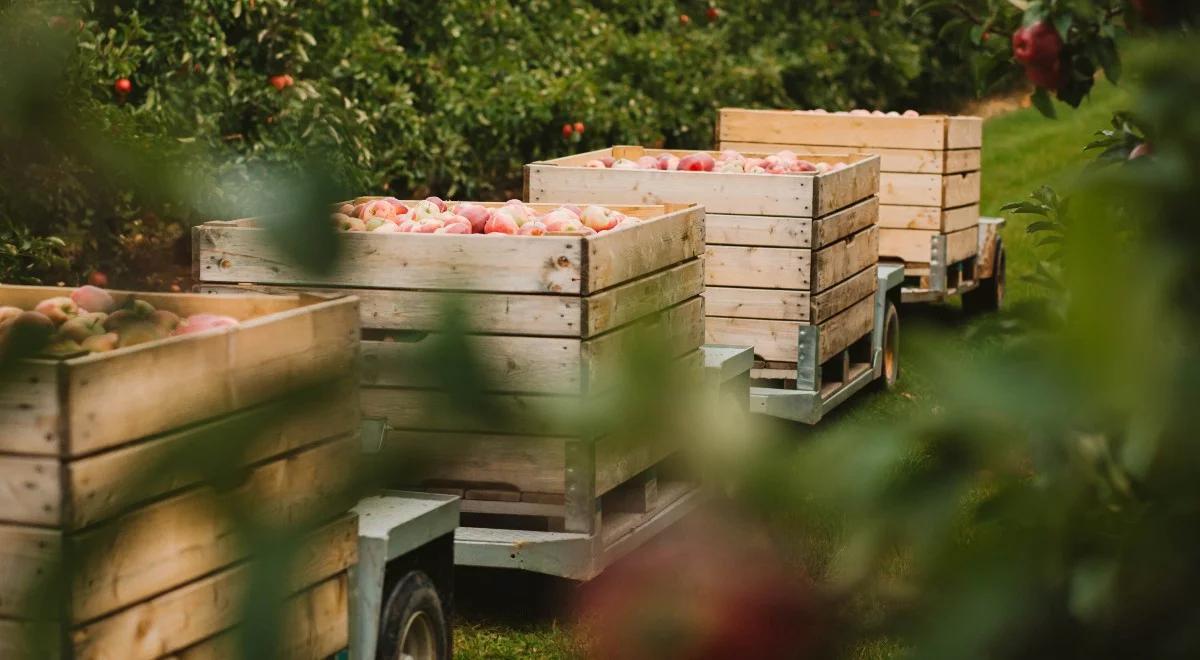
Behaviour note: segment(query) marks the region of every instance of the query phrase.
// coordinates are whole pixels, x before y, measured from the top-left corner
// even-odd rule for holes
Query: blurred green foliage
[[[797,3],[750,0],[712,4],[690,0],[477,2],[472,0],[356,0],[299,4],[282,0],[72,2],[8,2],[0,17],[15,32],[1,45],[5,88],[38,76],[41,98],[8,104],[0,122],[0,220],[66,241],[54,261],[31,249],[25,258],[38,266],[21,272],[0,265],[0,282],[22,277],[75,282],[95,268],[117,283],[163,287],[187,274],[186,226],[199,219],[245,215],[267,180],[298,173],[302,163],[320,160],[322,177],[348,191],[490,199],[519,196],[521,166],[530,160],[619,143],[711,147],[716,111],[722,105],[947,109],[975,92],[971,71],[954,42],[937,39],[940,13],[913,16],[910,0],[821,0]],[[143,174],[185,172],[190,194],[161,196]],[[108,139],[104,150],[72,149],[85,132]],[[565,139],[561,126],[578,122],[585,128]],[[24,132],[28,120],[55,129]],[[114,86],[127,78],[132,90],[123,94]]]

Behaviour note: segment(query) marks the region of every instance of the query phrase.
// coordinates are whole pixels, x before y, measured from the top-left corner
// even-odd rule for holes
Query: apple
[[[50,319],[56,325],[60,325],[79,314],[80,310],[78,306],[70,297],[59,297],[48,298],[38,303],[34,310]]]
[[[616,225],[617,220],[611,211],[603,207],[594,205],[590,205],[583,210],[580,220],[584,226],[597,231],[601,231],[609,229]]]
[[[568,204],[559,207],[559,209],[564,210],[570,213],[577,219],[581,217],[582,211],[580,207],[576,205],[572,204]]]
[[[434,217],[443,210],[435,203],[427,199],[417,203],[412,210],[412,219],[419,221]]]
[[[107,314],[115,308],[115,302],[109,293],[98,287],[90,285],[84,285],[72,292],[70,297],[81,310],[89,312],[102,312]]]
[[[849,115],[859,116],[870,115],[870,111],[863,109],[853,109],[849,111]]]
[[[679,158],[671,154],[663,154],[659,156],[657,166],[661,170],[675,170],[678,168]]]
[[[726,173],[743,173],[745,170],[745,161],[741,160],[726,160],[722,161],[718,161],[715,171]]]
[[[518,235],[541,236],[547,233],[547,227],[543,222],[536,220],[530,221],[521,226],[518,232]]]
[[[639,169],[658,169],[658,161],[655,157],[646,155],[641,157],[636,162]]]
[[[365,223],[365,230],[371,232],[386,224],[391,224],[387,219],[378,217],[370,217]]]
[[[82,314],[63,323],[58,333],[65,338],[80,342],[91,336],[105,334],[104,322],[107,317],[106,313],[99,312],[95,313],[88,312]]]
[[[1051,60],[1043,62],[1034,62],[1025,65],[1025,72],[1028,79],[1035,85],[1050,91],[1057,91],[1062,83],[1062,69],[1060,60]]]
[[[37,352],[49,341],[55,330],[55,323],[42,313],[23,311],[14,318],[0,326],[0,357],[4,358],[29,356]]]
[[[491,216],[491,212],[488,208],[478,204],[472,204],[466,203],[456,205],[454,209],[454,213],[461,217],[465,218],[475,233],[482,233],[484,225]]]
[[[1061,37],[1051,23],[1044,21],[1040,21],[1023,27],[1012,33],[1012,46],[1014,59],[1023,64],[1046,63],[1059,60],[1063,44]]]
[[[690,154],[681,158],[677,164],[676,169],[680,171],[701,172],[705,170],[702,163],[696,154]]]
[[[551,218],[543,218],[542,221],[548,233],[576,232],[583,228],[579,219],[573,218],[568,218],[561,216]]]
[[[436,234],[472,234],[472,228],[469,222],[464,220],[463,222],[455,221],[447,223],[433,232]]]
[[[0,327],[7,323],[14,320],[25,312],[21,308],[13,306],[0,306]]]
[[[603,169],[607,167],[603,161],[598,159],[594,159],[586,162],[584,167],[589,168]]]
[[[519,226],[510,211],[509,213],[507,208],[502,208],[494,212],[489,220],[485,223],[484,230],[484,234],[503,234],[514,235],[518,232]]]
[[[906,109],[902,114],[903,117],[918,117],[920,113],[912,109]]]
[[[417,221],[410,219],[404,219],[398,226],[398,233],[410,233],[414,231],[419,224]]]
[[[436,196],[428,196],[424,201],[430,202],[436,206],[438,211],[441,212],[447,210],[447,205],[445,201],[440,198]]]
[[[415,233],[422,233],[431,234],[443,227],[445,223],[441,220],[435,217],[422,219],[412,231]]]
[[[607,168],[611,168],[616,160],[610,156],[604,156],[599,159]]]
[[[366,220],[375,217],[387,220],[396,217],[396,208],[391,204],[384,200],[375,200],[365,203],[360,212],[360,217]]]
[[[94,335],[84,338],[80,343],[81,349],[91,352],[106,352],[114,350],[118,347],[119,341],[119,336],[115,333],[106,333],[104,334]]]
[[[804,160],[798,160],[789,165],[789,170],[793,172],[813,172],[817,170],[816,166],[812,162]]]
[[[378,233],[382,234],[393,233],[399,233],[399,228],[397,224],[386,220],[384,223],[372,230],[372,233]]]
[[[622,158],[615,161],[612,165],[612,169],[638,169],[639,165],[634,161]]]
[[[197,313],[189,316],[178,325],[172,334],[176,336],[191,334],[217,328],[235,327],[239,324],[238,320],[229,316],[206,313]]]

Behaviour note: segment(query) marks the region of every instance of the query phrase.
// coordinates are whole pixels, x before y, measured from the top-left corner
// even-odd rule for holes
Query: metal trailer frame
[[[826,414],[852,395],[883,375],[884,325],[888,302],[895,299],[904,278],[902,265],[880,262],[877,267],[878,284],[874,304],[874,322],[870,335],[870,368],[845,381],[834,390],[823,393],[821,366],[818,362],[820,326],[802,326],[798,335],[796,388],[750,387],[750,411],[808,424],[816,424]]]
[[[964,294],[978,288],[983,281],[995,276],[995,251],[1000,244],[999,231],[1006,221],[1002,218],[981,217],[978,226],[978,253],[974,256],[953,264],[947,263],[947,239],[944,233],[931,237],[931,255],[930,272],[927,279],[923,277],[907,278],[901,290],[901,303],[914,303],[941,302],[952,296]]]
[[[444,537],[449,537],[459,525],[459,497],[432,493],[400,491],[384,491],[379,495],[362,499],[352,510],[358,517],[358,562],[349,569],[350,592],[349,597],[349,660],[369,660],[375,658],[383,611],[389,563],[418,551]],[[447,611],[447,626],[451,622]]]
[[[674,494],[669,492],[662,497],[676,496],[669,504],[629,526],[615,525],[615,529],[597,529],[595,525],[598,501],[587,487],[568,487],[566,532],[550,532],[470,527],[459,527],[455,534],[455,561],[456,565],[521,570],[581,581],[593,578],[615,561],[626,555],[694,510],[704,495],[696,485],[676,485]],[[703,347],[705,362],[705,377],[708,384],[728,385],[738,382],[748,382],[749,371],[753,364],[752,348],[707,345]],[[574,462],[580,474],[591,474],[588,466],[578,463],[593,458],[582,446],[572,451],[568,445],[568,461]],[[593,522],[589,529],[571,530],[572,519]]]

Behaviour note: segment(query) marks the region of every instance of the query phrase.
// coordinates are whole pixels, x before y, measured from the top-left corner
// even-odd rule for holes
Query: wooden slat
[[[38,614],[36,607],[43,607],[42,615],[55,613],[54,605],[47,602],[46,593],[57,593],[47,581],[53,578],[59,567],[61,548],[61,533],[54,530],[16,525],[0,524],[0,616],[27,618]]]
[[[56,526],[61,522],[63,492],[58,460],[53,458],[0,455],[0,522],[19,523],[48,526]]]
[[[957,149],[949,150],[944,152],[944,165],[941,173],[946,174],[968,172],[980,170],[982,162],[982,154],[981,149],[976,148],[974,149]]]
[[[579,393],[582,387],[580,355],[581,342],[577,339],[541,337],[492,336],[467,336],[471,358],[476,360],[486,377],[486,382],[479,384],[489,391],[564,394]],[[430,360],[431,348],[439,339],[433,335],[428,335],[413,341],[362,341],[363,366],[361,382],[365,385],[396,387],[439,387],[444,385]]]
[[[69,527],[80,527],[100,521],[132,504],[195,484],[199,477],[189,461],[179,464],[195,452],[194,443],[238,437],[245,439],[240,453],[230,456],[237,466],[253,463],[329,439],[354,433],[359,423],[357,384],[333,384],[302,400],[284,399],[126,447],[71,462],[67,466],[67,476],[70,486]]]
[[[559,295],[429,291],[389,289],[308,287],[304,290],[322,293],[356,295],[360,300],[360,315],[362,328],[431,331],[438,331],[445,327],[447,305],[453,303],[467,315],[468,328],[474,333],[579,337],[581,322],[581,305],[579,296]],[[295,292],[295,287],[260,285],[205,284],[198,289],[203,293],[232,292]]]
[[[753,346],[756,359],[774,362],[796,362],[797,356],[800,323],[788,321],[708,317],[706,329],[706,340],[711,343]],[[824,362],[870,331],[874,313],[874,296],[867,296],[820,325],[819,348],[819,361]]]
[[[706,288],[704,293],[706,313],[710,316],[808,321],[810,312],[810,296],[808,291],[727,287],[710,287]]]
[[[268,399],[319,378],[326,378],[352,367],[357,349],[357,300],[347,297],[252,320],[214,334],[179,336],[110,353],[93,354],[66,362],[67,409],[71,431],[66,452],[71,456],[82,455],[236,410]]]
[[[978,203],[981,197],[981,173],[976,171],[965,173],[945,176],[943,182],[943,191],[942,206],[949,208]]]
[[[815,291],[824,291],[879,260],[879,228],[871,226],[814,253],[813,258],[813,269],[811,289]]]
[[[705,285],[710,286],[723,286],[806,290],[811,287],[811,250],[805,249],[708,245],[705,263]]]
[[[955,208],[943,209],[938,207],[920,206],[884,205],[880,206],[880,227],[896,229],[917,229],[947,232],[955,231],[978,225],[980,213],[978,203]]]
[[[606,289],[701,255],[704,248],[704,208],[694,205],[669,212],[666,216],[628,228],[589,236],[585,242],[587,258],[586,280],[581,291],[586,294]]]
[[[461,486],[467,484],[548,493],[564,493],[565,438],[475,433],[449,433],[421,431],[390,430],[385,441],[390,451],[396,452],[407,465],[413,466],[404,477],[416,485]]]
[[[840,283],[812,297],[812,307],[809,322],[814,323],[820,323],[829,319],[863,298],[871,295],[876,291],[878,284],[876,266],[873,262],[871,265]]]
[[[974,229],[978,227],[980,216],[980,208],[979,203],[956,208],[945,209],[942,214],[942,221],[941,232],[950,233],[966,229]]]
[[[61,416],[58,387],[58,368],[55,363],[43,360],[30,360],[0,370],[0,453],[9,452],[53,456],[58,454],[61,441]]]
[[[73,621],[86,621],[157,594],[161,594],[240,559],[245,551],[234,521],[222,513],[211,491],[201,488],[136,511],[70,539],[81,564],[73,589]],[[348,479],[360,443],[357,435],[310,449],[254,469],[244,483],[226,504],[255,502],[252,518],[274,525],[296,525],[319,514],[337,511],[340,495]]]
[[[978,250],[978,230],[974,227],[947,234],[947,247],[948,263],[953,264],[959,262],[977,254]]]
[[[171,311],[181,316],[186,316],[197,313],[211,313],[231,316],[241,321],[295,309],[307,303],[300,296],[230,295],[204,296],[188,293],[136,292],[108,289],[118,307],[125,304],[131,297],[148,302],[156,308]],[[69,295],[73,289],[65,287],[31,286],[0,284],[0,304],[17,306],[26,309],[32,309],[41,301],[50,297]]]
[[[879,230],[879,256],[898,259],[912,263],[929,263],[931,259],[931,239],[940,233],[939,231],[899,229],[888,228]]]
[[[814,214],[818,217],[822,217],[876,195],[881,189],[879,158],[875,156],[864,157],[857,153],[853,159],[848,159],[852,164],[848,167],[818,175],[816,179],[816,200],[814,204]]]
[[[199,280],[206,282],[247,282],[259,284],[302,284],[384,288],[482,290],[518,293],[579,293],[581,285],[584,241],[581,237],[519,237],[499,235],[436,235],[414,234],[387,235],[347,232],[337,234],[341,254],[333,271],[322,275],[305,271],[285,258],[263,228],[207,224],[193,228],[193,242],[197,256]]]
[[[811,246],[811,231],[813,219],[809,218],[752,215],[722,214],[708,213],[706,221],[707,245],[718,245],[764,246],[779,247],[806,248]]]
[[[947,120],[945,116],[902,117],[843,115],[805,111],[725,109],[720,110],[719,123],[719,141],[824,145],[850,145],[861,148],[874,147],[938,150],[947,148],[946,132]],[[967,124],[958,124],[959,132],[966,133]],[[980,145],[959,144],[956,148]]]
[[[879,207],[879,198],[872,194],[872,196],[847,208],[815,220],[813,224],[814,230],[813,247],[819,249],[830,245],[878,223]]]
[[[245,591],[253,566],[242,564],[217,573],[77,629],[71,635],[76,657],[81,659],[120,658],[131,660],[150,660],[194,645],[237,624],[246,595]],[[291,611],[293,602],[305,603],[297,607],[304,613],[284,626],[293,634],[308,636],[309,632],[347,624],[348,615],[336,601],[346,599],[345,569],[357,556],[347,554],[345,545],[322,541],[319,530],[309,543],[329,558],[307,564],[334,571],[332,577],[288,601],[284,607]],[[291,577],[292,589],[300,589],[320,576],[300,570]],[[328,590],[315,602],[305,596],[323,589]],[[331,582],[339,586],[326,587]]]
[[[895,173],[883,173],[880,178],[880,190],[879,194],[881,203],[885,205],[906,205],[939,207],[943,206],[943,183],[945,179],[942,175]]]
[[[627,437],[615,435],[598,439],[595,444],[596,486],[597,496],[605,494],[658,463],[680,448],[680,443],[660,437]]]
[[[585,312],[585,337],[591,337],[621,326],[653,313],[660,311],[700,294],[703,289],[703,261],[693,258],[668,269],[586,297],[583,301]]]
[[[585,341],[582,348],[582,357],[589,393],[602,392],[620,384],[628,376],[625,359],[634,352],[634,346],[648,342],[659,346],[671,358],[681,357],[698,349],[704,342],[704,301],[700,295],[635,324]]]
[[[625,202],[636,203],[660,203],[669,202],[702,204],[708,212],[813,217],[814,176],[751,175],[731,173],[596,169],[562,166],[544,163],[533,163],[526,168],[530,198],[534,200],[585,203]]]
[[[385,417],[391,426],[396,429],[468,432],[499,432],[532,435],[555,435],[572,434],[579,430],[574,422],[581,406],[579,397],[531,394],[481,394],[482,401],[474,402],[468,407],[462,402],[455,403],[450,394],[440,390],[364,387],[361,392],[362,409],[364,416],[372,418]]]
[[[953,116],[947,118],[946,149],[966,149],[982,147],[982,118],[966,116]]]
[[[56,660],[61,657],[59,647],[58,628],[52,624],[34,624],[27,621],[9,620],[0,618],[0,658],[16,660]]]

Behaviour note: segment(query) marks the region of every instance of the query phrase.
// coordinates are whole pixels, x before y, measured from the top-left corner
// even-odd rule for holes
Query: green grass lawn
[[[1070,182],[1091,157],[1081,151],[1095,131],[1107,127],[1112,111],[1128,105],[1125,93],[1103,81],[1078,111],[1060,105],[1058,120],[1047,120],[1031,108],[993,118],[984,125],[982,212],[986,215],[998,215],[1002,205],[1022,199],[1043,183],[1055,186]],[[578,656],[579,644],[570,631],[570,622],[541,615],[514,618],[512,611],[525,594],[508,592],[495,599],[497,604],[475,607],[468,597],[461,600],[465,610],[455,633],[456,658],[566,658]],[[811,436],[847,423],[881,423],[936,405],[931,393],[938,373],[908,352],[902,360],[902,382],[895,393],[862,393],[822,422],[816,430],[797,429],[797,434]],[[1023,278],[1033,271],[1036,260],[1033,245],[1024,231],[1030,218],[1011,217],[1002,235],[1008,251],[1008,300],[1013,303],[1032,296],[1033,291]],[[965,335],[972,323],[953,305],[939,307],[907,308],[900,313],[906,337],[916,328],[936,331],[940,341],[950,341],[961,347],[969,343]],[[856,654],[860,658],[887,658],[898,649],[892,643],[860,648]],[[981,351],[987,347],[971,345],[971,349]]]

